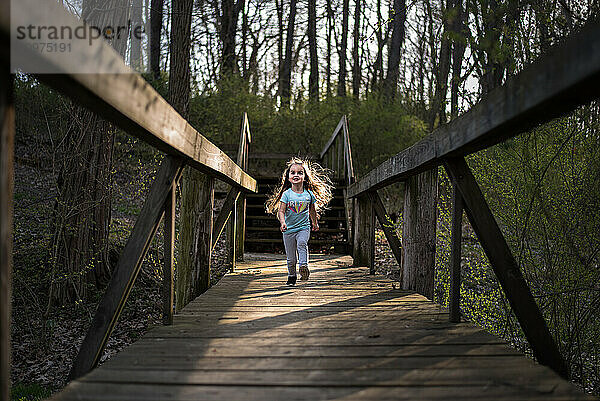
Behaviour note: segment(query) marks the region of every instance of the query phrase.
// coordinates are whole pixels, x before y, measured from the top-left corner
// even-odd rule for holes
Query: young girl
[[[288,163],[282,177],[280,185],[268,199],[266,206],[268,212],[277,214],[281,229],[286,253],[288,272],[287,285],[295,285],[297,280],[296,271],[296,263],[299,262],[299,268],[302,280],[307,280],[310,273],[308,266],[308,242],[310,234],[311,224],[314,231],[319,231],[318,215],[327,205],[332,197],[332,184],[325,172],[319,165],[299,158],[292,158]]]

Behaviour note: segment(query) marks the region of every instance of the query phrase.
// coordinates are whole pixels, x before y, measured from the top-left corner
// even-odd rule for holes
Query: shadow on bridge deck
[[[335,399],[343,400],[456,399],[529,399],[562,400],[582,399],[587,397],[547,368],[536,364],[508,346],[503,341],[468,323],[449,324],[447,311],[418,294],[397,289],[397,285],[384,277],[368,275],[368,269],[351,266],[352,260],[349,256],[311,255],[311,279],[294,287],[285,286],[286,271],[284,256],[249,253],[235,273],[226,275],[219,283],[187,306],[176,316],[174,325],[155,328],[140,340],[91,373],[72,383],[53,399],[60,400],[310,400]]]

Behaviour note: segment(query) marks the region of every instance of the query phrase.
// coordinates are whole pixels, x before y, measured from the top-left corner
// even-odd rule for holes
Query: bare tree
[[[338,57],[339,59],[339,77],[337,91],[337,95],[341,97],[346,97],[346,66],[347,54],[346,56],[347,49],[348,31],[349,9],[349,0],[343,0],[342,21],[342,27],[341,44]]]
[[[333,26],[333,12],[331,2],[333,0],[326,0],[326,9],[327,31],[327,36],[326,43],[327,41],[326,64],[326,79],[327,97],[331,96],[331,56],[332,52],[331,49],[331,45]]]
[[[160,66],[161,44],[161,35],[163,19],[163,12],[164,0],[151,0],[150,23],[151,28],[150,31],[150,69],[154,78],[157,79],[160,75]]]
[[[355,0],[354,24],[353,31],[353,52],[352,56],[353,62],[352,70],[353,76],[353,97],[358,100],[359,96],[361,79],[361,71],[359,51],[360,41],[360,34],[361,6],[362,0]]]
[[[391,99],[395,98],[398,83],[399,71],[399,66],[402,46],[405,34],[406,8],[405,0],[394,0],[393,7],[391,11],[391,15],[392,33],[389,51],[387,73],[384,85],[384,94],[386,98]]]
[[[282,107],[290,107],[291,83],[292,57],[293,47],[293,40],[295,24],[296,10],[296,0],[290,0],[290,11],[288,21],[286,40],[285,55],[281,71],[280,82],[280,94]]]
[[[131,67],[141,72],[143,62],[142,59],[142,42],[141,37],[143,25],[142,24],[142,0],[132,0],[131,14],[130,47],[131,50],[130,55],[130,63]]]
[[[238,72],[236,49],[236,38],[239,14],[244,7],[245,3],[245,0],[222,0],[221,3],[220,28],[219,33],[222,46],[221,71],[221,76],[227,76]]]
[[[309,46],[310,64],[309,87],[309,99],[313,102],[319,101],[319,80],[317,48],[316,23],[316,0],[308,0],[308,29],[307,33]]]

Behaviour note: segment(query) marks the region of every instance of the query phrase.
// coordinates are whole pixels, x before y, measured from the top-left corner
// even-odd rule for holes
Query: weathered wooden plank
[[[497,381],[510,383],[514,386],[527,387],[542,392],[551,392],[555,385],[554,380],[548,378],[546,370],[540,367],[525,366],[520,369],[514,366],[509,369],[499,366],[493,371],[458,367],[450,369],[444,367],[420,369],[371,369],[303,370],[223,370],[217,371],[207,370],[196,370],[182,374],[178,371],[120,369],[94,372],[83,380],[87,382],[137,383],[182,385],[255,385],[258,381],[264,386],[306,386],[306,376],[310,377],[309,382],[323,386],[344,386],[351,382],[353,386],[385,387],[398,386],[424,387],[429,386],[455,386],[458,381],[467,386],[475,386],[494,385],[494,381],[489,377],[491,373]]]
[[[164,256],[163,271],[162,296],[163,324],[170,326],[173,322],[174,296],[174,250],[175,228],[176,187],[175,181],[166,199],[165,204],[164,235]]]
[[[184,164],[183,159],[167,156],[163,162],[130,236],[120,257],[110,282],[102,299],[70,372],[70,379],[79,377],[91,370],[97,365],[107,340],[114,327],[138,274],[152,238],[157,229],[164,210],[165,202],[173,186],[181,174]]]
[[[45,66],[55,74],[39,74],[38,78],[63,93],[134,135],[162,151],[171,155],[184,157],[187,163],[202,171],[215,176],[231,185],[247,191],[256,191],[256,181],[235,164],[227,155],[198,132],[182,117],[138,74],[134,73],[108,44],[101,41],[70,40],[71,50],[68,58],[59,52],[35,52],[23,41],[16,41],[12,54],[19,54],[24,58]],[[22,0],[11,5],[10,23],[14,26],[47,26],[50,22],[54,26],[69,27],[74,31],[82,23],[57,2],[49,2],[41,8],[36,0]],[[10,26],[7,20],[1,20],[0,31],[8,37]],[[83,71],[109,71],[112,73],[92,73],[72,74],[72,70]],[[8,40],[1,45],[8,46]]]
[[[465,210],[482,246],[515,314],[532,349],[534,355],[539,362],[550,367],[566,379],[569,375],[568,368],[559,351],[547,327],[544,319],[528,287],[504,237],[497,224],[470,169],[463,158],[447,159],[446,165],[447,171],[453,182],[457,186],[464,201]]]
[[[593,398],[561,386],[539,388],[529,388],[525,386],[515,386],[508,383],[495,383],[482,386],[431,386],[421,387],[401,386],[377,387],[357,386],[350,383],[343,386],[321,386],[317,384],[310,386],[262,386],[184,385],[180,386],[139,384],[119,384],[84,382],[77,382],[69,385],[67,391],[52,398],[54,401],[73,399],[84,401],[89,400],[141,400],[150,401],[167,400],[196,401],[200,398],[204,400],[233,400],[256,401],[281,400],[324,400],[341,399],[349,401],[354,400],[376,400],[380,401],[397,400],[416,400],[420,399],[441,400],[455,399],[468,400],[490,399],[499,400],[530,399],[535,400],[566,400],[593,399]]]
[[[10,355],[11,351],[10,339],[11,335],[10,327],[11,319],[11,275],[12,271],[13,189],[14,185],[13,170],[15,123],[13,91],[13,80],[8,71],[8,67],[2,64],[0,80],[0,218],[0,399],[8,400],[10,395],[11,373]]]
[[[373,205],[371,199],[367,195],[356,198],[356,223],[354,229],[353,257],[355,266],[367,266],[372,275],[375,271],[374,261],[375,237],[375,215],[373,211]]]
[[[453,185],[452,216],[451,241],[450,270],[450,282],[449,309],[450,321],[456,323],[460,322],[461,317],[460,306],[461,263],[462,229],[463,201],[458,188]]]
[[[349,196],[354,197],[362,193],[385,186],[443,163],[443,159],[450,156],[463,156],[498,143],[570,111],[576,107],[597,98],[600,87],[600,23],[589,23],[585,28],[548,52],[517,75],[509,78],[505,85],[493,90],[478,104],[462,116],[439,128],[426,138],[382,163],[349,188]]]
[[[372,192],[369,192],[375,213],[385,235],[389,245],[400,269],[401,275],[402,273],[402,246],[400,241],[396,234],[382,201],[376,190]],[[402,282],[402,274],[398,281]]]
[[[399,357],[408,355],[415,356],[419,355],[426,356],[455,356],[467,353],[471,355],[487,356],[506,355],[520,355],[518,351],[511,349],[504,345],[485,345],[457,344],[433,346],[423,345],[393,346],[316,346],[306,345],[298,346],[294,345],[286,346],[267,346],[263,347],[254,345],[238,346],[234,348],[226,347],[215,347],[194,343],[184,340],[176,341],[171,341],[172,347],[154,347],[135,344],[130,346],[131,350],[135,350],[139,354],[152,353],[156,355],[185,356],[199,358],[208,355],[215,357],[289,357],[297,358],[308,357],[334,357],[342,355],[346,357],[371,357],[394,356]]]
[[[232,211],[235,207],[235,203],[240,193],[239,189],[232,187],[228,193],[222,207],[220,212],[213,226],[212,243],[211,248],[211,252],[213,251],[216,244],[226,224],[232,213]]]

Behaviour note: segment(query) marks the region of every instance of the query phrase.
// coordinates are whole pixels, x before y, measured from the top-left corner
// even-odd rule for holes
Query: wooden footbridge
[[[281,257],[243,253],[246,195],[256,192],[257,181],[247,173],[250,134],[247,116],[243,118],[237,164],[188,124],[142,77],[132,72],[106,43],[71,43],[69,58],[57,53],[36,53],[29,43],[13,43],[13,51],[47,65],[56,74],[41,74],[36,77],[167,154],[71,370],[72,381],[54,400],[190,400],[207,399],[242,400],[323,399],[582,399],[587,397],[567,381],[569,370],[464,158],[468,154],[489,147],[597,98],[600,87],[600,24],[589,24],[585,29],[494,91],[467,113],[387,161],[357,181],[353,174],[347,118],[343,117],[319,158],[347,182],[343,209],[350,229],[344,239],[352,244],[353,257],[314,255],[310,280],[292,288],[284,286],[285,264]],[[431,266],[413,262],[416,249],[409,239],[404,247],[393,231],[381,224],[404,275],[400,284],[374,275],[374,220],[386,221],[385,210],[376,190],[395,182],[406,181],[408,210],[417,210],[420,189],[415,177],[444,165],[455,186],[451,302],[449,312],[422,296],[433,277]],[[10,382],[9,343],[14,117],[9,55],[10,23],[42,26],[50,15],[51,21],[74,29],[80,23],[53,1],[40,8],[35,0],[12,2],[13,21],[9,21],[8,2],[3,2],[0,11],[2,75],[0,81],[1,144],[0,149],[0,346],[1,399],[7,399]],[[207,284],[210,273],[211,249],[229,220],[228,244],[232,272],[173,316],[173,263],[174,191],[184,166],[198,169],[208,175],[201,196],[205,207],[199,246],[203,251],[195,277]],[[460,282],[460,222],[464,208],[538,362],[534,363],[484,331],[460,320],[458,290]],[[165,221],[164,308],[165,326],[156,329],[100,367],[96,367],[141,266],[149,244],[163,217]],[[214,179],[220,179],[231,186],[220,214],[213,219]],[[73,74],[71,63],[102,63],[110,74]]]
[[[107,399],[130,400],[325,400],[514,399],[569,400],[586,398],[582,393],[547,367],[535,364],[497,338],[468,323],[449,323],[448,311],[412,291],[399,290],[393,281],[369,273],[368,268],[353,266],[350,256],[312,255],[311,279],[294,287],[285,286],[287,271],[284,257],[265,254],[246,254],[244,262],[175,316],[173,325],[156,328],[98,368],[71,384],[53,400],[92,400]]]

